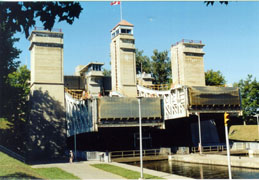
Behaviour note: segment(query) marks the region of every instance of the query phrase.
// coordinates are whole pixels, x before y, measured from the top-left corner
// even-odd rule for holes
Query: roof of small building
[[[259,139],[258,130],[258,126],[256,125],[232,125],[229,130],[229,138],[230,140],[239,141],[250,141],[248,142],[258,141]]]
[[[94,65],[93,64],[102,66],[103,65],[105,64],[101,62],[91,62],[86,65],[80,65],[76,66],[78,67],[78,72],[79,70],[81,74],[82,73],[86,72],[90,65]]]
[[[125,26],[129,26],[134,27],[134,25],[130,23],[125,20],[123,20],[119,22],[112,30],[116,29],[119,25]]]

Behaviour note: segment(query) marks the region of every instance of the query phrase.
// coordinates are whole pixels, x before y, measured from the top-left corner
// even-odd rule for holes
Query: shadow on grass
[[[14,174],[9,174],[5,176],[0,176],[0,179],[41,179],[38,177],[32,176],[25,173],[12,173]]]
[[[30,95],[30,99],[28,104],[26,104],[28,110],[26,118],[22,120],[18,118],[7,117],[5,118],[1,118],[1,123],[8,123],[8,127],[0,130],[0,144],[15,152],[20,155],[24,156],[27,163],[33,164],[54,162],[62,162],[67,161],[65,154],[66,144],[66,132],[65,111],[63,105],[53,97],[55,97],[55,94],[49,92],[41,89],[36,90]]]

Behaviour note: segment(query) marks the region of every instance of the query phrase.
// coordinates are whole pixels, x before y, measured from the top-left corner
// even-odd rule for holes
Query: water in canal
[[[200,164],[196,164],[180,162],[164,160],[162,161],[146,161],[143,163],[143,167],[146,168],[155,170],[165,172],[182,176],[189,177],[197,179],[228,179],[228,170],[227,166],[206,165]],[[235,179],[259,179],[259,170],[253,169],[232,167],[232,178]],[[139,163],[133,163],[133,165],[139,166]]]

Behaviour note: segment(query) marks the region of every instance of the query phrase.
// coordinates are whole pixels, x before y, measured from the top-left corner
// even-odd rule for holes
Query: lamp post
[[[258,117],[259,119],[259,114],[257,114],[253,116],[257,118],[257,122],[258,132],[258,140],[259,138],[259,121]]]
[[[75,123],[73,120],[74,128],[74,153],[75,161],[76,161],[77,159],[76,152],[77,154],[76,149],[76,130]]]
[[[139,112],[139,135],[140,151],[140,157],[141,173],[141,178],[140,176],[139,180],[145,179],[143,177],[143,161],[142,150],[143,152],[142,147],[142,126],[141,111],[141,101],[142,97],[138,96],[137,99],[138,97]]]
[[[228,134],[228,126],[227,122],[231,119],[229,119],[230,114],[226,112],[224,114],[224,119],[225,133],[226,141],[227,151],[228,167],[229,179],[232,179],[231,166],[230,151],[229,141]]]
[[[198,123],[199,137],[199,142],[198,146],[200,154],[202,154],[202,147],[201,134],[201,128],[200,117],[200,113],[198,112],[196,112],[196,114],[198,117]]]

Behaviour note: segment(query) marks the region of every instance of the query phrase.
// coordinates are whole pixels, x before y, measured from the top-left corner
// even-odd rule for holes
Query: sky
[[[151,57],[155,48],[159,51],[168,51],[170,56],[170,46],[183,39],[196,40],[201,40],[205,46],[202,50],[206,53],[204,57],[204,65],[205,71],[212,69],[216,71],[220,70],[229,85],[242,79],[246,79],[248,74],[252,74],[258,81],[259,77],[259,2],[254,1],[248,2],[231,2],[226,6],[217,2],[212,6],[206,6],[203,1],[194,2],[154,1],[122,1],[122,18],[134,25],[134,29],[135,45],[137,49],[144,51],[144,55]],[[104,69],[110,69],[110,46],[111,38],[110,31],[120,20],[120,5],[115,5],[111,6],[109,1],[94,2],[92,1],[80,1],[83,10],[79,18],[74,21],[73,26],[64,22],[56,23],[54,28],[61,28],[64,35],[64,75],[73,75],[77,65],[85,65],[91,62],[105,62]],[[18,49],[22,50],[19,60],[30,68],[30,53],[29,49],[30,42],[25,37],[25,33],[16,33],[16,37],[20,38],[19,42],[15,44]],[[37,21],[36,27],[43,27],[41,22]]]

